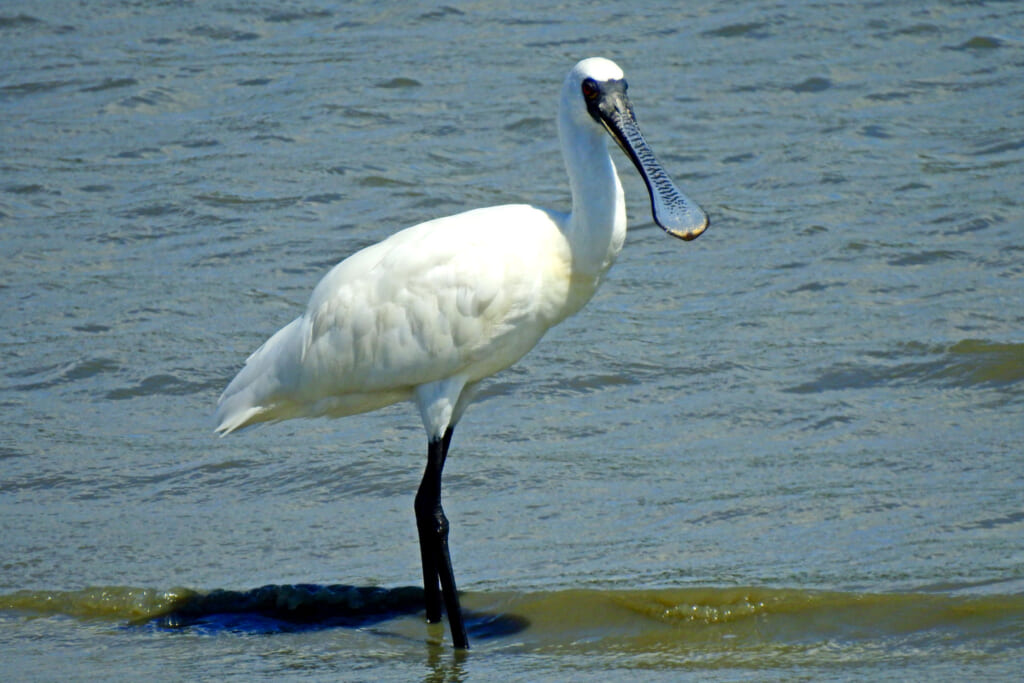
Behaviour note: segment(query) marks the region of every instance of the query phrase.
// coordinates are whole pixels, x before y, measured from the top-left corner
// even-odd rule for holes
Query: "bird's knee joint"
[[[446,538],[449,532],[449,522],[442,509],[438,508],[425,510],[417,506],[416,513],[417,523],[422,532],[427,532],[431,534],[442,538]]]
[[[450,526],[448,520],[444,514],[441,512],[435,516],[435,528],[437,535],[445,539],[448,535]]]

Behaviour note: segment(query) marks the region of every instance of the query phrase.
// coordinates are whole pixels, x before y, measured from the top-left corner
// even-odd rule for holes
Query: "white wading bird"
[[[345,259],[326,274],[314,290],[304,314],[280,330],[253,353],[219,399],[217,432],[225,434],[254,423],[317,416],[337,417],[366,412],[411,398],[417,405],[428,437],[427,463],[414,503],[422,558],[427,622],[440,621],[443,596],[455,648],[469,647],[449,556],[448,523],[441,505],[441,477],[454,427],[471,401],[480,381],[512,365],[534,347],[548,329],[577,311],[591,298],[623,245],[627,227],[623,191],[606,143],[610,135],[635,165],[649,189],[654,220],[668,233],[684,240],[696,239],[709,225],[705,213],[678,190],[652,154],[637,125],[621,68],[607,59],[593,58],[581,61],[569,72],[561,91],[557,128],[572,190],[572,212],[565,214],[528,205],[506,205],[474,210],[412,226]]]

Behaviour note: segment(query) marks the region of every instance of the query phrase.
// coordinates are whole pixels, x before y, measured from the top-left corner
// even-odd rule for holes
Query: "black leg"
[[[423,567],[426,613],[427,622],[434,623],[440,620],[442,599],[448,616],[454,647],[465,649],[469,647],[451,564],[448,542],[449,524],[441,504],[441,477],[454,428],[448,427],[442,438],[431,440],[428,444],[428,459],[422,480],[415,499],[415,509]]]

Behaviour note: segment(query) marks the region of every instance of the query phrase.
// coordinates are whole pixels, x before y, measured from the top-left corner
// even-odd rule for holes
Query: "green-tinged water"
[[[1,677],[13,680],[429,680],[1017,680],[1024,661],[1024,135],[1024,10],[1016,2],[670,2],[631,7],[527,3],[415,8],[374,3],[238,3],[23,2],[0,8],[0,651]],[[259,343],[298,314],[318,279],[334,262],[406,225],[478,206],[525,201],[565,210],[569,193],[556,142],[555,103],[564,74],[580,57],[606,55],[624,66],[639,122],[662,164],[713,219],[707,234],[685,245],[653,227],[642,182],[619,156],[632,228],[621,256],[597,297],[515,366],[487,383],[456,432],[444,479],[455,570],[470,618],[471,652],[452,652],[445,625],[424,625],[413,588],[421,573],[412,505],[426,450],[418,415],[409,404],[342,420],[293,421],[214,438],[212,413],[218,394]]]
[[[481,659],[488,677],[547,675],[551,666],[566,672],[581,666],[604,673],[642,671],[669,677],[686,672],[713,672],[730,676],[763,674],[817,676],[849,671],[872,678],[893,665],[949,672],[1004,667],[1008,674],[1019,661],[1020,638],[1024,621],[1024,598],[1017,596],[958,597],[940,593],[851,593],[749,587],[646,590],[571,589],[530,593],[490,592],[463,595],[474,652],[451,653],[444,645],[444,626],[427,626],[419,615],[404,608],[422,598],[422,589],[377,590],[373,596],[352,587],[268,586],[254,591],[204,595],[185,590],[164,592],[122,587],[93,588],[63,593],[20,592],[0,599],[0,609],[27,619],[49,617],[55,627],[97,633],[117,632],[123,640],[141,645],[182,638],[195,648],[196,638],[211,652],[233,651],[241,660],[261,661],[277,639],[284,650],[272,670],[302,669],[315,658],[317,675],[360,678],[356,672],[366,665],[381,680],[406,680],[426,674],[458,679],[452,672],[472,673]],[[138,676],[159,675],[159,663],[141,662]],[[394,668],[376,670],[380,658],[394,658]],[[77,618],[76,624],[59,623],[61,616]],[[23,652],[12,661],[34,656]],[[254,672],[271,673],[260,664]]]

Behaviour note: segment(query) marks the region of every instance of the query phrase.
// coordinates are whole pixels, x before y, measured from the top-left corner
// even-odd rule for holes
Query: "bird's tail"
[[[250,356],[242,369],[230,383],[219,398],[216,416],[218,424],[215,431],[222,436],[244,427],[259,422],[282,419],[291,382],[296,378],[301,359],[303,340],[301,316],[277,332]]]

